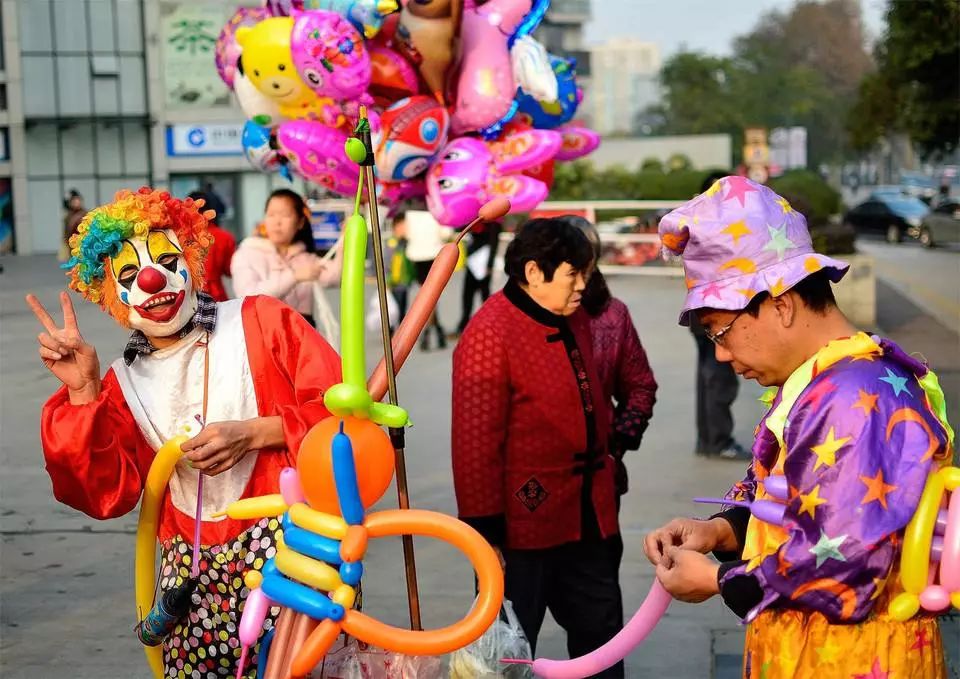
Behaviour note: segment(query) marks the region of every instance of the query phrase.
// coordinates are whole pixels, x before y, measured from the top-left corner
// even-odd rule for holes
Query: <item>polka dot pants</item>
[[[165,676],[171,679],[211,679],[234,676],[241,652],[237,629],[248,592],[243,582],[244,573],[249,569],[261,569],[266,561],[276,554],[276,537],[281,525],[276,518],[262,520],[229,543],[201,548],[199,585],[194,595],[190,613],[174,629],[163,645]],[[160,592],[165,591],[189,578],[192,566],[192,546],[178,536],[160,545],[163,555],[160,572]],[[248,654],[246,677],[252,679],[256,676],[258,644]],[[280,608],[273,608],[264,624],[264,631],[271,629]]]

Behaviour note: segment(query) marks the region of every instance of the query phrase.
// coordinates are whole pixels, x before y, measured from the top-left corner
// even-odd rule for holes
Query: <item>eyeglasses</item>
[[[740,310],[735,316],[730,323],[720,329],[715,333],[710,333],[709,331],[705,331],[706,337],[718,346],[724,346],[724,339],[736,322],[744,312],[746,310]]]

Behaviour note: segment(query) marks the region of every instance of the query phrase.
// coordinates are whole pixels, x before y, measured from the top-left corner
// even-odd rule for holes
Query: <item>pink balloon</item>
[[[238,632],[241,643],[245,646],[253,646],[258,640],[266,616],[272,604],[269,598],[263,593],[262,589],[258,588],[251,591],[246,598]]]
[[[560,133],[546,130],[527,130],[509,135],[505,140],[488,144],[476,138],[465,137],[453,140],[440,152],[439,159],[432,164],[427,176],[427,207],[440,224],[455,227],[463,226],[474,218],[481,206],[497,196],[510,200],[511,212],[528,212],[546,198],[549,188],[541,181],[519,173],[551,160],[561,146]]]
[[[531,0],[490,0],[478,8],[476,0],[465,0],[461,26],[462,59],[458,84],[456,104],[452,114],[452,132],[456,134],[483,129],[501,120],[508,112],[513,102],[517,87],[514,78],[507,41],[532,6]]]
[[[576,126],[565,126],[556,130],[562,134],[562,146],[555,159],[559,161],[570,161],[587,156],[600,146],[601,138],[598,133],[588,128]]]
[[[215,44],[215,65],[218,73],[225,84],[232,89],[237,71],[237,62],[242,50],[236,40],[235,36],[237,29],[243,26],[253,26],[262,20],[271,17],[272,13],[268,8],[262,7],[257,8],[241,7],[234,14],[221,31]]]
[[[281,472],[279,478],[279,485],[284,502],[289,506],[305,501],[305,499],[297,470],[292,467],[286,467]]]
[[[960,592],[960,488],[956,488],[951,494],[949,505],[946,528],[943,539],[943,549],[941,553],[940,568],[940,583],[950,592]]]
[[[339,195],[350,196],[356,193],[359,174],[359,166],[347,157],[344,148],[347,136],[344,132],[314,121],[297,120],[285,122],[280,125],[277,131],[277,142],[280,150],[287,159],[291,169],[306,180],[313,182]]]
[[[578,658],[562,661],[538,659],[533,662],[532,668],[535,674],[546,679],[581,679],[598,673],[612,666],[632,652],[645,639],[658,623],[668,608],[672,599],[657,579],[656,579],[642,605],[623,629],[614,638],[598,649],[584,656]]]
[[[294,19],[290,45],[294,64],[301,78],[318,96],[340,100],[362,100],[364,104],[372,101],[367,94],[372,72],[370,57],[361,35],[350,22],[337,13],[319,10],[313,11],[300,11],[294,10],[291,15]]]
[[[929,585],[920,595],[920,603],[924,610],[931,612],[940,612],[950,607],[950,594],[945,587],[938,585]]]

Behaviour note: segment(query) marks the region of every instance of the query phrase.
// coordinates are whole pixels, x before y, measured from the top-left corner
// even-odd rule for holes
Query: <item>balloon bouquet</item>
[[[298,176],[338,196],[352,196],[358,189],[359,166],[343,152],[361,105],[369,106],[376,173],[373,189],[380,203],[390,206],[411,199],[427,198],[428,208],[440,224],[460,228],[476,215],[477,206],[499,196],[509,199],[512,212],[528,212],[545,199],[552,183],[554,163],[584,157],[599,146],[599,135],[571,122],[583,95],[576,82],[575,61],[549,54],[532,36],[548,8],[549,0],[267,0],[262,7],[240,7],[222,30],[216,44],[216,67],[222,79],[233,91],[247,119],[242,142],[249,161],[257,170]]]

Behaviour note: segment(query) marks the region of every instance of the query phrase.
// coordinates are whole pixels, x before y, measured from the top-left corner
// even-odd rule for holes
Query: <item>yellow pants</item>
[[[793,610],[768,610],[760,614],[747,628],[745,647],[743,677],[750,679],[943,679],[947,676],[939,624],[936,618],[919,616],[905,622],[896,622],[884,615],[872,616],[863,623],[844,625],[830,624],[822,614]]]

